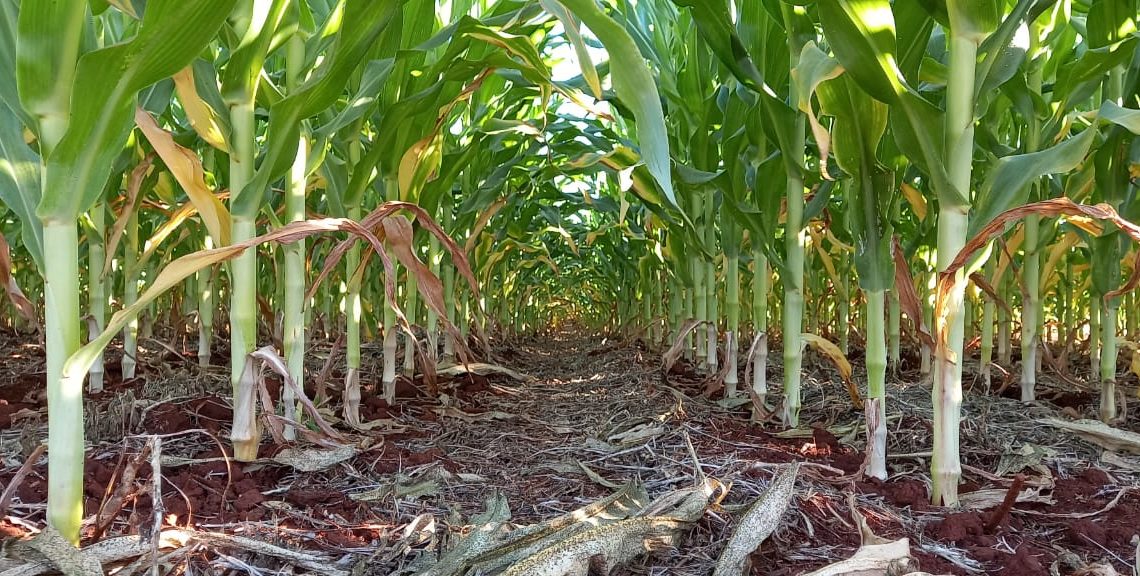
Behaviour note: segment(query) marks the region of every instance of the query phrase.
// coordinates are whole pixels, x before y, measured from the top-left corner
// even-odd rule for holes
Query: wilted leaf
[[[113,261],[116,257],[119,244],[132,215],[137,211],[140,199],[139,195],[142,183],[153,163],[153,155],[148,155],[132,169],[128,180],[124,202],[113,226],[105,248],[105,260],[101,274],[105,276],[110,272]]]
[[[231,219],[229,211],[207,186],[201,161],[196,153],[177,144],[171,135],[158,126],[152,117],[140,108],[136,108],[135,122],[185,191],[201,216],[204,224],[218,246],[227,246],[230,242]]]
[[[1044,217],[1057,217],[1074,216],[1110,221],[1135,242],[1140,242],[1140,227],[1120,216],[1112,206],[1105,204],[1091,206],[1075,203],[1066,196],[1023,205],[1006,211],[998,215],[968,240],[954,260],[940,273],[935,296],[935,317],[940,320],[936,323],[938,330],[936,345],[941,354],[949,355],[949,323],[945,320],[949,314],[956,281],[955,276],[958,271],[966,266],[973,254],[984,247],[994,238],[1004,233],[1007,225],[1030,215],[1038,215]],[[1108,293],[1103,297],[1107,300],[1134,289],[1140,284],[1140,265],[1135,264],[1127,282],[1119,288]]]
[[[330,449],[310,448],[285,448],[272,458],[277,463],[289,466],[301,472],[312,472],[324,470],[349,459],[360,452],[352,445],[345,445]]]
[[[1140,434],[1115,428],[1095,420],[1078,420],[1070,422],[1053,418],[1037,420],[1041,423],[1068,431],[1090,442],[1112,451],[1123,451],[1135,454],[1140,454]]]
[[[835,365],[846,385],[850,398],[855,405],[862,405],[862,398],[851,379],[853,371],[851,364],[838,346],[826,339],[812,333],[804,333],[800,335],[804,342],[826,356]]]

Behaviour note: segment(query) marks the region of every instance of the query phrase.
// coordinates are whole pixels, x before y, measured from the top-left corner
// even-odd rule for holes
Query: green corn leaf
[[[234,0],[202,0],[191,2],[176,0],[150,0],[136,36],[125,42],[90,52],[81,57],[77,66],[74,89],[78,97],[71,99],[70,120],[66,133],[47,159],[43,197],[36,213],[43,220],[73,220],[96,200],[109,177],[112,163],[124,144],[130,130],[135,96],[142,89],[168,77],[187,65],[212,41],[234,4]]]
[[[975,76],[975,102],[981,102],[985,100],[982,96],[992,91],[994,87],[999,86],[1009,79],[1016,71],[1024,55],[1024,49],[1011,46],[1011,41],[1034,5],[1036,0],[1018,0],[1011,14],[1003,20],[995,32],[989,35],[978,49],[986,55],[976,67]],[[980,117],[984,115],[984,108],[975,113]]]
[[[36,123],[32,128],[41,134],[41,154],[47,155],[62,136],[68,122],[67,114],[71,101],[73,83],[76,73],[76,63],[79,56],[87,7],[85,0],[61,0],[57,1],[23,2],[19,9],[17,29],[16,58],[17,85],[23,109],[35,119]]]
[[[834,118],[831,135],[834,154],[839,165],[844,171],[858,178],[870,177],[875,170],[876,151],[887,127],[888,106],[868,96],[847,77],[841,77],[821,83],[817,88],[822,113]]]
[[[901,78],[901,73],[896,60],[896,39],[894,19],[889,0],[820,0],[818,8],[821,22],[826,36],[836,57],[848,72],[854,76],[861,88],[873,97],[883,102],[894,104],[907,89]]]
[[[927,52],[927,48],[935,22],[928,12],[920,6],[920,2],[893,2],[892,7],[897,29],[897,54],[898,64],[905,79],[912,84],[917,80],[920,67]]]
[[[257,0],[253,2],[240,4],[237,16],[243,36],[234,47],[221,77],[221,93],[228,104],[242,103],[257,93],[264,62],[267,56],[278,27],[281,23],[290,4],[289,0]]]
[[[268,146],[264,158],[250,182],[238,196],[234,205],[234,212],[240,214],[253,214],[260,209],[265,192],[273,180],[286,172],[294,161],[301,120],[315,115],[332,105],[341,94],[346,84],[379,36],[402,5],[403,0],[376,0],[367,2],[354,2],[346,5],[343,26],[332,49],[332,53],[325,62],[299,90],[280,101],[271,109],[267,137]]]
[[[41,197],[40,181],[40,159],[24,141],[23,127],[19,119],[4,105],[0,103],[0,200],[20,219],[23,244],[39,267],[43,268],[43,238],[42,225],[34,213]]]
[[[950,33],[956,36],[968,38],[976,44],[980,44],[992,33],[997,30],[1002,21],[1005,0],[947,0],[946,4],[950,28]]]
[[[738,80],[756,92],[773,92],[766,85],[762,74],[753,61],[743,43],[733,28],[727,4],[724,0],[673,0],[676,5],[688,8],[702,36],[709,47]]]
[[[1117,125],[1135,134],[1140,134],[1140,110],[1122,107],[1111,101],[1105,101],[1102,105],[1098,112],[1097,117],[1101,120]]]
[[[316,133],[329,136],[355,122],[371,111],[383,86],[391,74],[395,61],[394,57],[371,61],[366,65],[362,73],[360,84],[355,93],[343,110],[330,122],[315,130]]]
[[[997,215],[1028,200],[1029,184],[1047,174],[1068,172],[1074,169],[1084,160],[1096,138],[1098,130],[1089,128],[1079,134],[1045,150],[1000,158],[995,164],[978,190],[976,204],[970,220],[971,235],[993,220]]]
[[[642,156],[650,172],[672,205],[680,209],[672,184],[668,133],[660,100],[655,81],[642,56],[629,33],[601,10],[594,0],[565,0],[564,4],[590,29],[606,48],[610,57],[612,82],[618,97],[632,110],[637,123],[637,134]]]
[[[0,103],[8,108],[18,116],[24,126],[34,127],[32,119],[24,110],[17,90],[16,59],[18,4],[16,0],[0,0]]]
[[[1058,114],[1063,114],[1071,110],[1084,101],[1099,87],[1108,71],[1131,61],[1135,53],[1140,38],[1135,35],[1129,35],[1125,40],[1106,46],[1085,51],[1077,61],[1063,67],[1059,74],[1054,90],[1054,100],[1062,103],[1058,110]]]
[[[540,0],[543,8],[555,16],[562,22],[566,35],[573,47],[581,69],[583,78],[590,89],[593,96],[599,100],[603,98],[603,93],[600,78],[597,69],[593,63],[586,44],[581,35],[578,21],[556,0]]]
[[[1088,12],[1086,22],[1089,46],[1094,49],[1106,47],[1123,40],[1129,35],[1137,32],[1137,25],[1136,21],[1138,10],[1137,0],[1093,0]]]

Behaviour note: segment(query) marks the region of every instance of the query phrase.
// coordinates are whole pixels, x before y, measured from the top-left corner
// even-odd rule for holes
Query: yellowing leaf
[[[192,67],[188,66],[172,76],[179,99],[193,129],[207,143],[221,151],[229,153],[228,146],[220,126],[216,120],[217,114],[197,93]]]
[[[171,135],[162,129],[148,113],[138,107],[135,116],[136,124],[154,148],[175,178],[186,192],[190,200],[197,209],[208,231],[218,246],[226,246],[230,244],[230,214],[224,205],[207,186],[201,161],[195,153],[177,144]]]
[[[916,188],[905,182],[901,184],[901,190],[904,197],[919,220],[920,221],[925,221],[928,211],[927,205],[924,196]]]
[[[481,214],[475,226],[467,240],[464,247],[464,253],[469,254],[471,253],[479,236],[490,220],[506,203],[508,197],[504,197],[497,200]]]
[[[999,286],[1004,275],[1010,264],[1009,258],[1011,254],[1016,254],[1024,238],[1024,227],[1018,226],[1012,237],[1005,242],[1005,249],[1001,249],[1000,242],[996,249],[1000,257],[991,285]]]
[[[1103,231],[1103,226],[1090,218],[1082,216],[1071,216],[1066,220],[1072,224],[1094,236],[1099,236]]]
[[[425,183],[434,178],[442,159],[442,140],[438,131],[414,144],[403,154],[398,171],[398,179],[401,200],[414,203]]]
[[[580,255],[576,244],[571,234],[562,227],[547,226],[544,231],[552,232],[561,236],[565,241],[570,250],[577,256]]]
[[[1053,274],[1060,259],[1074,246],[1080,241],[1080,237],[1074,232],[1068,232],[1060,241],[1052,247],[1043,270],[1041,278],[1046,291],[1048,290],[1055,281]]]

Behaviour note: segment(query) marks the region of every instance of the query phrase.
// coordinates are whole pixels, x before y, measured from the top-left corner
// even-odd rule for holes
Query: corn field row
[[[319,367],[305,364],[314,341],[344,339],[344,422],[361,425],[361,342],[383,343],[382,396],[393,404],[398,373],[421,374],[430,388],[436,367],[486,358],[488,341],[568,326],[588,333],[642,335],[655,347],[723,378],[725,397],[750,397],[755,420],[775,414],[785,427],[799,426],[804,349],[811,344],[851,378],[850,355],[864,352],[867,431],[874,453],[868,475],[886,477],[886,372],[911,357],[930,375],[934,413],[933,501],[954,507],[961,473],[958,438],[964,367],[994,389],[1013,371],[1024,402],[1035,402],[1037,375],[1057,369],[1099,380],[1101,420],[1117,417],[1118,385],[1140,354],[1139,266],[1140,70],[1137,0],[338,0],[0,0],[0,198],[4,211],[0,279],[7,286],[6,325],[44,338],[49,416],[49,523],[75,543],[82,518],[84,394],[104,387],[104,348],[121,344],[123,379],[136,376],[142,335],[196,340],[199,364],[225,363],[211,351],[228,348],[235,414],[230,440],[237,460],[255,459],[262,436],[251,377],[257,348],[272,345],[291,382],[277,407],[290,441],[309,420],[294,394]],[[783,382],[768,384],[769,342],[779,345]]]

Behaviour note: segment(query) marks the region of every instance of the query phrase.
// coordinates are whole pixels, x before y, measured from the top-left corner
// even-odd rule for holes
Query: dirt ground
[[[761,494],[781,463],[804,462],[794,499],[779,528],[752,557],[752,574],[798,575],[850,556],[861,544],[850,503],[884,539],[907,537],[921,570],[935,574],[1085,574],[1134,573],[1140,536],[1140,458],[1104,452],[1098,446],[1039,422],[1044,418],[1095,418],[1097,395],[1078,373],[1056,378],[1047,367],[1038,386],[1042,402],[1022,406],[1016,384],[986,395],[969,365],[962,431],[963,500],[989,502],[990,508],[949,510],[929,505],[931,420],[929,384],[919,376],[916,358],[905,358],[888,382],[889,480],[863,478],[863,418],[827,361],[808,354],[802,430],[749,424],[749,408],[703,397],[706,378],[683,363],[663,378],[659,355],[639,343],[567,334],[496,344],[496,362],[535,378],[523,383],[503,375],[461,377],[444,382],[441,400],[425,398],[420,385],[405,381],[395,407],[373,396],[380,372],[378,349],[366,350],[364,416],[373,428],[351,431],[338,420],[340,371],[332,370],[327,419],[352,442],[353,456],[321,469],[304,471],[283,463],[286,449],[266,437],[257,463],[241,464],[228,459],[228,371],[220,366],[201,371],[190,356],[148,342],[139,377],[124,383],[109,363],[108,389],[88,401],[84,543],[153,530],[152,468],[144,449],[155,435],[161,435],[163,525],[241,536],[327,559],[329,568],[357,574],[411,574],[464,532],[492,493],[506,496],[514,523],[531,525],[608,496],[624,483],[639,481],[651,495],[692,485],[696,474],[684,440],[690,437],[704,473],[731,486],[723,511],[707,513],[675,549],[653,553],[618,574],[708,575],[739,518],[735,511]],[[0,354],[7,368],[0,376],[0,484],[7,485],[47,432],[42,350],[31,338],[0,334]],[[289,561],[247,549],[224,553],[202,547],[168,559],[172,574],[273,572]],[[46,462],[43,458],[16,488],[11,505],[0,520],[0,536],[15,538],[33,534],[45,524]],[[993,508],[1019,473],[1029,494],[1003,516]],[[311,366],[322,367],[331,346],[315,345]],[[1117,426],[1140,432],[1140,421],[1132,414]],[[769,367],[770,387],[780,389],[779,364]]]

